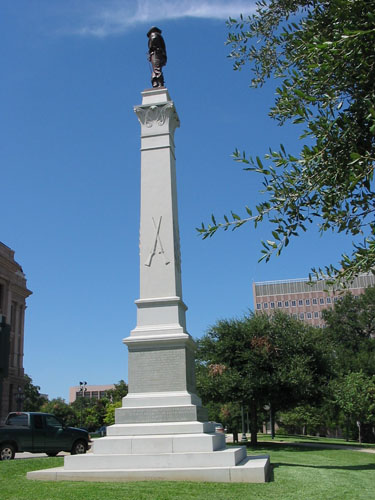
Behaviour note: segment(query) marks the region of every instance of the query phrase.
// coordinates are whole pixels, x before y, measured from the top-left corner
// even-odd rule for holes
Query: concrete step
[[[87,470],[132,469],[188,468],[211,467],[219,467],[234,466],[243,460],[246,456],[246,447],[239,447],[209,452],[164,453],[148,454],[150,455],[139,454],[98,454],[92,453],[84,455],[74,455],[65,457],[64,470]]]
[[[97,439],[93,443],[93,454],[143,454],[166,453],[201,452],[210,452],[225,448],[225,435],[218,433],[207,434],[206,433],[197,434],[161,435],[157,436],[153,435],[135,436],[109,436]]]
[[[205,422],[190,421],[186,422],[174,422],[152,423],[122,424],[117,424],[107,427],[107,436],[128,436],[147,435],[182,434],[205,433],[211,433],[215,432],[215,424],[211,422]]]
[[[257,483],[262,483],[269,480],[270,472],[270,464],[268,456],[254,456],[247,457],[236,466],[221,467],[219,466],[180,468],[156,468],[148,469],[142,468],[138,469],[134,468],[130,469],[84,470],[66,470],[64,467],[33,471],[27,473],[27,478],[32,480],[55,481],[98,481],[110,482],[133,481],[159,480],[176,481],[226,482]]]

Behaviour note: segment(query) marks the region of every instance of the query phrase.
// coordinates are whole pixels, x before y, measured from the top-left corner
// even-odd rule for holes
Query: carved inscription
[[[200,407],[192,406],[184,406],[182,407],[172,407],[166,408],[162,407],[158,408],[127,408],[125,412],[119,412],[117,419],[118,423],[142,423],[165,422],[179,422],[201,420],[200,415]]]

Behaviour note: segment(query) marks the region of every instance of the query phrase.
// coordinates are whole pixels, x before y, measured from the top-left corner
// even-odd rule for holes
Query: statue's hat
[[[151,27],[147,33],[147,37],[149,37],[151,33],[156,32],[157,32],[161,34],[162,32],[162,30],[155,26]]]

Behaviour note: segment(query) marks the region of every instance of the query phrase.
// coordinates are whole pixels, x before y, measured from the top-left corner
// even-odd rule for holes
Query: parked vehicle
[[[221,423],[213,422],[212,422],[215,426],[215,432],[222,433],[226,432],[224,430],[224,428],[222,424]]]
[[[101,428],[100,426],[99,432],[98,430],[100,436],[102,437],[106,436],[107,428],[107,426],[102,426]]]
[[[93,432],[90,432],[91,439],[92,438],[94,438],[106,436],[106,431],[107,427],[106,426],[102,426],[97,430]]]
[[[16,452],[20,452],[45,453],[49,456],[55,456],[61,451],[67,451],[73,454],[79,454],[86,453],[89,446],[90,437],[86,430],[66,426],[62,423],[52,414],[32,412],[15,412],[9,414],[4,426],[0,427],[0,460],[9,460],[14,458]]]

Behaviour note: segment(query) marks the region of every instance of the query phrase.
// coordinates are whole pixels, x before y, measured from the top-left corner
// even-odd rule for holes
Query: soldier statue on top
[[[154,26],[147,32],[149,53],[148,58],[152,65],[152,75],[151,79],[152,87],[164,87],[164,79],[162,69],[162,67],[166,65],[167,59],[166,49],[164,40],[161,35],[162,31],[158,28]]]

